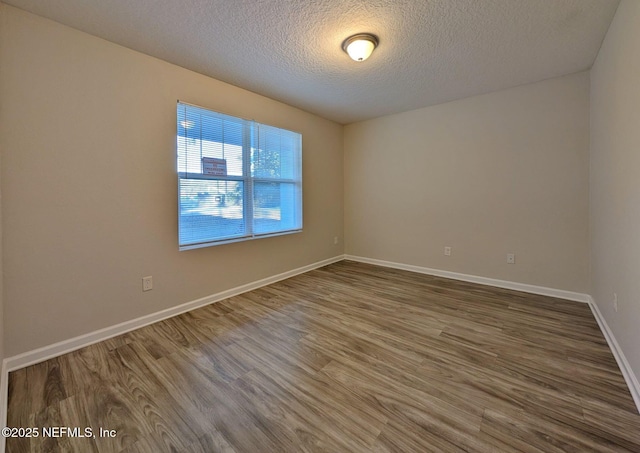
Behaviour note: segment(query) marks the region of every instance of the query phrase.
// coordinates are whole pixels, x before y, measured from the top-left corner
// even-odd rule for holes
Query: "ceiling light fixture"
[[[350,37],[345,40],[342,45],[343,50],[355,61],[362,61],[366,60],[377,46],[379,42],[377,37],[375,35],[367,33],[360,34],[357,34]]]

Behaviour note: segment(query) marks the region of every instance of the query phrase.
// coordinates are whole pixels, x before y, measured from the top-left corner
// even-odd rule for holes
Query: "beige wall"
[[[345,215],[346,253],[371,258],[585,293],[588,288],[588,176],[589,74],[584,72],[516,88],[349,125],[345,129]],[[506,265],[506,253],[516,253],[516,265]],[[444,246],[454,247],[452,257],[444,257]]]
[[[2,248],[2,206],[1,202],[2,198],[1,191],[1,164],[3,151],[1,137],[0,140],[0,365],[5,358],[4,343],[5,332],[4,325],[3,280],[3,272],[2,265],[3,261]],[[5,10],[1,2],[0,5],[0,74],[2,71],[4,61],[2,59],[3,53],[2,48],[3,44],[2,35],[2,29],[5,23],[4,18],[4,12]],[[0,95],[0,113],[2,110],[3,101]],[[3,401],[3,396],[0,394],[0,405]],[[0,93],[2,88],[1,75],[0,77]],[[0,450],[2,447],[2,442],[0,442]],[[4,377],[0,375],[0,380]],[[0,389],[3,387],[0,383]],[[4,421],[1,419],[0,423]]]
[[[0,94],[0,132],[4,269],[5,347],[10,356],[112,325],[344,253],[341,245],[333,245],[334,236],[343,237],[343,139],[341,126],[302,111],[7,6],[2,6]],[[177,182],[175,172],[175,106],[178,99],[303,133],[304,233],[181,252],[177,249]],[[152,274],[155,288],[149,292],[141,292],[141,277]]]
[[[591,211],[590,215],[592,268],[591,277],[592,284],[591,293],[622,349],[636,376],[640,376],[640,226],[640,2],[633,0],[623,0],[620,5],[592,70],[591,79],[591,165],[590,185]],[[618,295],[618,312],[613,309],[613,292]]]

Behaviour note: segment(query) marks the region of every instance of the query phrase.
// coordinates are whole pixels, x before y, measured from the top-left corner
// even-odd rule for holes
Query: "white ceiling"
[[[144,53],[295,106],[341,123],[348,123],[436,104],[584,70],[591,67],[620,0],[54,0],[1,0],[12,5]],[[380,44],[370,59],[361,63],[353,62],[341,49],[342,40],[358,32],[372,32],[380,38]]]

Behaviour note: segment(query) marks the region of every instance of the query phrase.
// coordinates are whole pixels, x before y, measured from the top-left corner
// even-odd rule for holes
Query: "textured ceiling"
[[[9,4],[147,54],[287,103],[341,123],[347,123],[413,109],[567,74],[590,68],[620,0],[172,0],[1,0]],[[352,62],[340,47],[346,37],[359,32],[372,32],[380,38],[380,44],[370,59],[361,63]]]

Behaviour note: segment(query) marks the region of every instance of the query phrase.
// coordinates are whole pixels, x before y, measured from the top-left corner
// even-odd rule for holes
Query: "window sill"
[[[215,241],[206,242],[179,246],[179,251],[184,251],[215,246],[239,242],[243,242],[258,239],[273,237],[299,233],[303,231],[301,228],[296,230],[282,231],[278,232],[249,236],[245,236]]]

